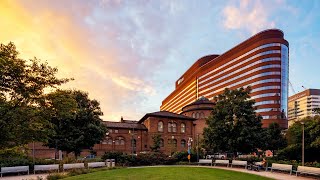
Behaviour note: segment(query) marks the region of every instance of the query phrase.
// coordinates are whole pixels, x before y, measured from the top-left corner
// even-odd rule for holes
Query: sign
[[[188,158],[189,161],[191,159],[191,155],[189,153]]]

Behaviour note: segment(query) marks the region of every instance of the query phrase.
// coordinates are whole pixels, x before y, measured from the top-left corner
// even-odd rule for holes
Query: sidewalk
[[[31,174],[29,175],[13,176],[7,176],[3,175],[5,176],[1,178],[0,176],[0,180],[38,180],[38,176],[40,178],[41,176],[43,180],[45,180],[48,174]]]

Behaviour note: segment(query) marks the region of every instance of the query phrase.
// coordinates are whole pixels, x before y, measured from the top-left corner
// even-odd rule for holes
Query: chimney
[[[123,122],[123,117],[121,115],[121,119],[120,122]]]

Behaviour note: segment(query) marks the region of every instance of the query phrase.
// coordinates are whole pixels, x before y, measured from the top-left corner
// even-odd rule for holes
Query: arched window
[[[103,139],[102,144],[105,144],[112,145],[112,138],[110,136],[106,136],[104,140]]]
[[[136,139],[132,139],[131,143],[131,147],[134,146],[132,147],[136,147]]]
[[[164,122],[160,121],[158,123],[158,132],[163,132],[163,123]]]
[[[177,124],[173,122],[169,122],[168,125],[168,132],[176,132],[177,130]]]
[[[199,117],[199,113],[197,112],[198,113],[194,113],[196,114],[195,117],[197,120]]]
[[[160,139],[160,147],[164,147],[164,140],[162,139]]]
[[[202,113],[204,112],[200,113],[200,118],[204,118],[204,113]]]
[[[181,133],[185,133],[186,127],[187,126],[183,123],[181,123]]]
[[[192,117],[195,118],[196,118],[196,113],[192,113]]]
[[[177,124],[176,123],[172,123],[172,132],[177,132]]]
[[[182,139],[181,142],[181,147],[184,147],[182,148],[186,147],[186,140]]]
[[[176,147],[177,147],[177,140],[175,139],[173,139],[173,146]]]
[[[115,141],[115,145],[125,145],[125,141],[123,137],[117,136],[119,137],[116,137]]]

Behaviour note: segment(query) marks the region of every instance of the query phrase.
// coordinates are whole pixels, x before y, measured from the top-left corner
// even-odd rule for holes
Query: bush
[[[186,151],[183,151],[179,152],[175,152],[173,155],[173,157],[177,159],[178,162],[184,161],[185,162],[189,162],[188,157],[188,152]],[[191,152],[191,157],[190,161],[193,162],[197,162],[197,154],[193,152]],[[201,157],[199,154],[199,158]]]
[[[62,179],[68,177],[68,175],[67,174],[57,173],[53,173],[55,174],[50,174],[47,176],[47,180],[55,180]]]

